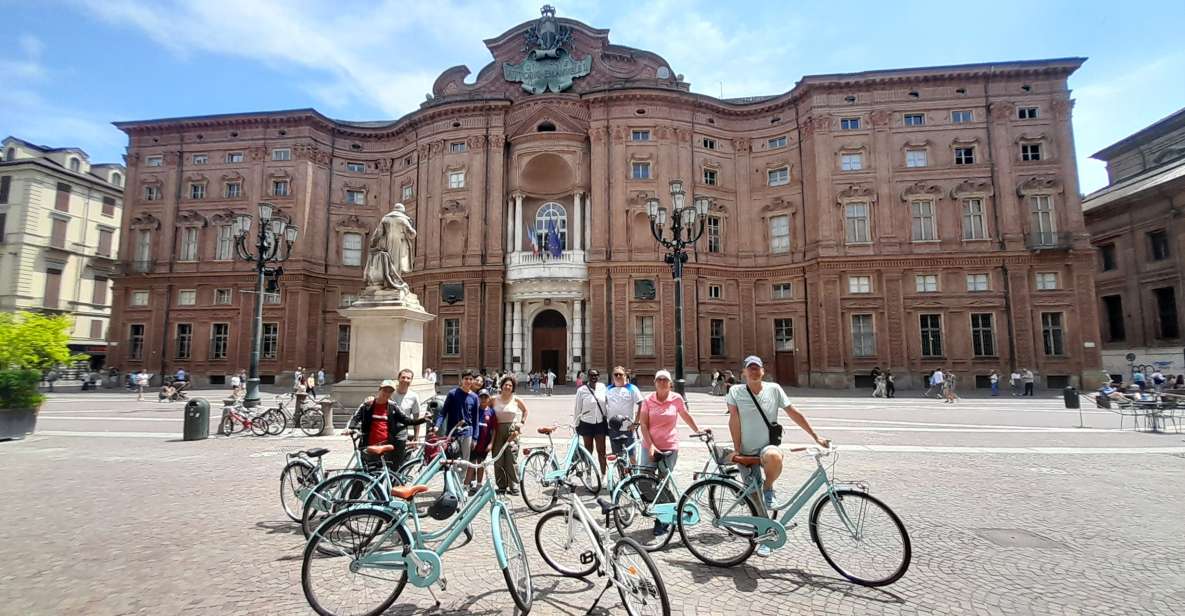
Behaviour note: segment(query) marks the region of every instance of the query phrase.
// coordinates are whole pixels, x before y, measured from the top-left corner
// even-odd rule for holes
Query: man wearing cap
[[[480,464],[485,461],[490,452],[491,445],[498,426],[496,412],[490,390],[483,388],[477,392],[479,403],[476,432],[469,461],[474,464]],[[482,483],[484,476],[484,468],[476,469],[475,483],[470,485],[470,494],[475,493],[478,486]]]
[[[789,418],[821,446],[828,447],[831,442],[816,433],[807,420],[792,404],[784,390],[779,384],[763,382],[764,371],[762,358],[752,355],[744,360],[744,382],[730,387],[725,400],[729,413],[729,428],[737,455],[759,456],[764,474],[763,497],[767,509],[772,507],[775,495],[774,484],[782,472],[783,456],[781,449],[770,442],[769,426],[777,422],[779,409],[784,409]],[[770,553],[768,546],[758,546],[758,556],[766,556]]]
[[[369,467],[377,465],[380,460],[385,461],[389,468],[396,469],[405,461],[407,445],[407,427],[426,423],[428,418],[415,416],[416,410],[409,414],[401,406],[410,409],[413,403],[418,408],[414,393],[408,391],[411,379],[410,373],[400,372],[400,383],[389,379],[383,381],[375,397],[362,403],[348,424],[348,428],[357,430],[364,463]],[[402,384],[403,394],[396,393],[405,379],[407,384]]]

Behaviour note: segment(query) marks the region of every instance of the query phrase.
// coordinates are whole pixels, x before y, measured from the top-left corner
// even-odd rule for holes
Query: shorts
[[[469,457],[469,462],[473,464],[479,464],[483,462],[487,458],[489,454],[489,450],[488,449],[481,451],[473,451]]]
[[[611,450],[614,455],[621,456],[625,455],[625,451],[634,444],[635,440],[632,431],[615,431],[609,428],[608,435],[610,440]]]
[[[597,436],[606,436],[608,433],[608,422],[590,423],[582,421],[577,425],[577,435],[590,437]]]

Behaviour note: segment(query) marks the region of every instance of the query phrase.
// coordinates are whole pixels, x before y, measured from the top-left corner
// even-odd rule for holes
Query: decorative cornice
[[[1035,176],[1018,183],[1016,191],[1018,196],[1023,197],[1030,194],[1059,194],[1063,192],[1063,184],[1060,179],[1055,177],[1043,176]]]
[[[129,226],[130,229],[146,230],[158,230],[161,226],[160,220],[148,212],[144,212],[130,219]]]
[[[859,185],[851,184],[836,194],[836,205],[842,205],[849,202],[860,201],[875,202],[876,198],[876,193],[874,189],[866,185]]]
[[[363,220],[356,215],[352,214],[339,220],[334,227],[336,231],[342,231],[365,230],[369,227]]]
[[[902,202],[907,203],[918,198],[931,198],[936,201],[941,199],[943,195],[943,190],[938,185],[928,184],[922,181],[918,181],[904,189],[900,195]]]
[[[207,226],[208,221],[203,215],[195,211],[190,210],[180,212],[175,219],[175,225],[179,227],[199,227],[203,228]]]
[[[965,179],[953,188],[952,187],[950,194],[953,200],[965,196],[990,196],[994,195],[994,185],[988,180]]]

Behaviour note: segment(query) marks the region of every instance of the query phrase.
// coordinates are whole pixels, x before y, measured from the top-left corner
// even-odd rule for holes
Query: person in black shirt
[[[407,442],[399,435],[406,434],[406,427],[422,424],[428,421],[428,417],[414,418],[407,416],[391,398],[397,387],[397,382],[389,379],[383,381],[377,394],[373,399],[362,403],[348,424],[348,428],[358,430],[359,436],[358,444],[362,452],[363,461],[368,468],[374,468],[382,460],[393,470],[397,470],[406,458]]]

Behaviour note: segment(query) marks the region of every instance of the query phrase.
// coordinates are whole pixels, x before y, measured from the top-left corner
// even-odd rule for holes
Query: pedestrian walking
[[[874,390],[872,396],[875,398],[887,397],[887,389],[886,380],[883,374],[878,373],[874,377]]]
[[[884,375],[886,383],[886,394],[887,398],[895,398],[895,386],[894,377],[891,370],[886,370]]]
[[[236,400],[239,399],[240,389],[242,385],[241,379],[237,373],[231,376],[231,397]]]
[[[1014,369],[1011,373],[1009,379],[1010,389],[1012,397],[1017,397],[1019,394],[1022,381],[1022,376],[1019,371]]]
[[[1030,369],[1024,368],[1022,378],[1024,385],[1024,396],[1032,397],[1034,394],[1034,385],[1035,379],[1034,374]]]
[[[945,377],[944,373],[942,369],[936,369],[931,373],[930,380],[930,384],[923,396],[928,397],[933,389],[935,391],[935,397],[942,398],[945,396],[945,389],[944,385]]]
[[[955,374],[950,371],[943,371],[943,394],[945,399],[944,403],[954,404],[958,399],[956,388],[957,380]]]
[[[324,385],[326,381],[325,372],[323,368],[319,368],[316,374],[316,380],[317,384]]]
[[[316,399],[316,386],[318,382],[315,375],[310,373],[306,378],[306,387],[308,395],[312,398]]]
[[[554,388],[555,383],[557,376],[551,368],[548,368],[546,374],[546,390],[547,396],[552,396]]]
[[[1157,368],[1151,375],[1151,379],[1155,393],[1160,394],[1166,381],[1164,374]]]
[[[989,377],[992,394],[992,396],[999,396],[999,375],[997,371],[993,369]]]
[[[143,370],[137,369],[132,376],[134,386],[137,391],[137,401],[142,401],[144,391],[148,384],[147,374]]]
[[[1145,391],[1146,387],[1146,383],[1147,377],[1142,369],[1136,371],[1133,376],[1133,381],[1139,388],[1141,392]]]

